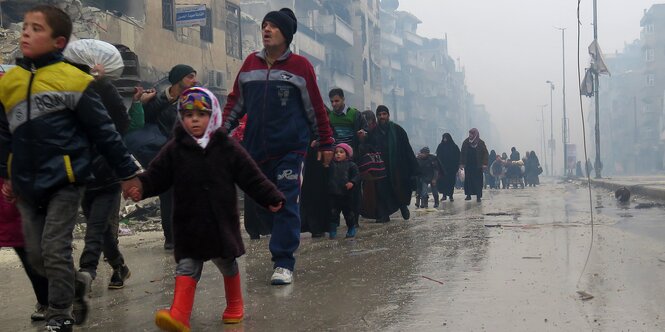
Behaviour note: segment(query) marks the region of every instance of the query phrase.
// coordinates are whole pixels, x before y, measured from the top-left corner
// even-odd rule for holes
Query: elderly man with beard
[[[370,143],[380,152],[385,165],[391,190],[385,191],[378,191],[376,199],[378,204],[383,206],[381,210],[385,215],[379,216],[378,222],[388,222],[390,214],[400,210],[402,217],[407,221],[410,217],[410,213],[408,207],[410,203],[419,166],[405,130],[400,126],[390,120],[390,113],[388,108],[383,105],[379,105],[376,110],[378,125],[369,132],[368,139]]]

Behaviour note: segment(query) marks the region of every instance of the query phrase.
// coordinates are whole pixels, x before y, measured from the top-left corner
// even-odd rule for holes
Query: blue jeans
[[[124,264],[124,259],[118,247],[118,232],[120,200],[121,188],[120,184],[115,184],[98,190],[86,190],[81,204],[87,223],[85,238],[85,246],[81,255],[79,263],[80,270],[89,272],[94,280],[96,273],[99,260],[101,253],[103,252],[110,265],[115,268]]]
[[[72,319],[72,307],[74,296],[75,271],[72,254],[73,231],[76,221],[79,206],[84,187],[72,185],[68,185],[56,191],[51,197],[46,207],[37,207],[19,198],[17,206],[22,216],[25,247],[30,264],[38,274],[45,275],[48,280],[48,296],[49,308],[47,314],[47,320],[54,319]]]
[[[295,261],[294,253],[299,246],[300,240],[300,231],[301,227],[299,202],[301,178],[301,174],[304,156],[300,154],[292,152],[279,159],[272,160],[258,165],[266,177],[276,185],[278,189],[285,195],[286,201],[282,209],[275,213],[270,212],[264,208],[259,208],[259,218],[272,221],[272,231],[269,246],[274,264],[274,268],[281,267],[294,271]],[[321,190],[326,190],[326,188],[321,188]]]

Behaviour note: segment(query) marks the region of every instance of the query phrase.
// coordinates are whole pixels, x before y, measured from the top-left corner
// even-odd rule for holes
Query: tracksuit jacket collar
[[[27,70],[29,70],[33,67],[38,69],[64,60],[64,56],[63,56],[62,52],[56,51],[58,52],[52,52],[35,59],[28,58],[26,57],[17,59],[16,62],[17,64]]]

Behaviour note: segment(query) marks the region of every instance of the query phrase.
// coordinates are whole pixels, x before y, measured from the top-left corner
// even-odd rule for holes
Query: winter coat
[[[59,189],[70,184],[83,185],[93,178],[91,171],[91,146],[95,146],[109,161],[121,179],[132,178],[138,170],[128,152],[98,96],[91,87],[92,77],[73,66],[63,62],[62,54],[55,52],[35,60],[23,59],[13,68],[3,76],[0,86],[0,177],[11,178],[14,192],[28,203],[42,207],[46,206],[52,194]]]
[[[196,142],[181,126],[177,125],[174,131],[174,135],[150,164],[146,172],[139,175],[143,188],[143,197],[157,196],[173,186],[173,224],[175,259],[190,258],[205,260],[218,257],[227,258],[239,257],[244,254],[245,250],[241,235],[236,188],[236,184],[259,205],[265,207],[285,201],[285,197],[263,174],[245,150],[233,139],[226,136],[222,130],[217,130],[204,150]]]
[[[177,119],[177,101],[169,101],[167,94],[169,89],[167,89],[157,94],[143,106],[145,119],[145,124],[157,124],[162,134],[166,137],[170,138]]]
[[[10,203],[0,197],[0,248],[5,247],[24,247],[24,240],[22,232],[21,218],[18,210],[15,204]],[[0,189],[5,179],[0,178]]]
[[[352,182],[354,186],[358,185],[360,179],[358,167],[354,162],[347,160],[343,161],[332,161],[329,168],[330,173],[328,189],[329,188],[329,194],[343,196],[351,193],[351,190],[347,190],[345,186],[347,182]]]
[[[122,98],[117,89],[108,78],[102,78],[92,82],[91,86],[99,95],[103,104],[114,124],[117,131],[122,135],[126,132],[130,124],[130,119]],[[120,181],[104,157],[93,148],[92,170],[94,178],[87,186],[88,189],[96,189],[105,187],[119,182]]]
[[[488,162],[489,154],[484,141],[481,139],[476,147],[476,156],[477,166],[480,170],[483,166],[488,166]],[[470,145],[467,138],[462,145],[460,156],[460,165],[465,165],[466,168],[472,165],[467,165],[467,151],[470,147]]]
[[[440,166],[437,157],[431,154],[424,156],[419,156],[417,159],[419,165],[420,177],[421,181],[427,182],[431,182],[438,177],[439,172],[440,174]]]
[[[237,126],[240,119],[246,114],[247,118],[244,134],[243,145],[258,164],[273,159],[277,159],[291,152],[296,152],[304,155],[311,141],[310,132],[319,142],[319,150],[332,150],[333,139],[328,116],[317,85],[315,72],[311,64],[305,57],[295,54],[288,50],[269,68],[265,59],[266,55],[265,50],[249,55],[244,61],[224,108],[224,126],[229,132]]]

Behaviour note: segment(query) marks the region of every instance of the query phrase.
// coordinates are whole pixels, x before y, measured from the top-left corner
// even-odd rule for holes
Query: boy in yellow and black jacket
[[[63,61],[62,52],[71,36],[72,26],[71,19],[59,8],[41,4],[26,12],[20,47],[25,58],[17,61],[18,66],[6,73],[0,81],[0,176],[7,179],[1,189],[5,199],[16,201],[23,219],[26,248],[30,263],[41,274],[47,276],[49,284],[49,308],[47,314],[47,328],[51,331],[71,331],[73,323],[82,323],[86,318],[88,306],[87,300],[91,279],[89,274],[75,272],[72,255],[72,234],[84,186],[91,178],[91,149],[92,145],[107,159],[120,179],[126,180],[133,178],[138,171],[98,96],[89,86],[94,78]]]

